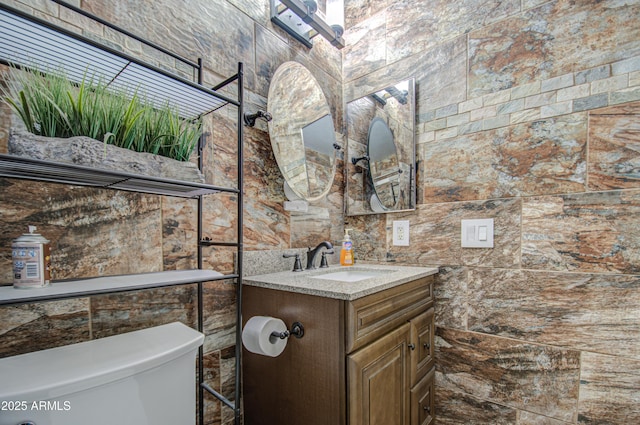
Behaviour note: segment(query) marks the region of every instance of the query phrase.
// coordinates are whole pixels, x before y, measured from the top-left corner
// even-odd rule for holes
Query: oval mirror
[[[268,124],[272,148],[278,165],[289,187],[295,195],[308,201],[320,199],[328,193],[333,182],[336,164],[336,143],[334,126],[328,103],[321,88],[309,70],[297,62],[285,62],[275,72],[269,88],[267,109],[273,118]]]
[[[401,171],[399,167],[397,152],[393,134],[385,121],[377,117],[372,120],[369,128],[368,137],[368,152],[370,173],[375,193],[384,209],[392,209],[398,202],[400,180],[399,175]]]

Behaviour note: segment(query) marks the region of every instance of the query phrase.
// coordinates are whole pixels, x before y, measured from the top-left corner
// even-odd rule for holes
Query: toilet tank
[[[14,425],[25,423],[40,425],[190,425],[195,423],[196,399],[195,359],[198,347],[203,343],[204,335],[182,324],[177,322],[156,327],[86,342],[0,359],[0,425]]]

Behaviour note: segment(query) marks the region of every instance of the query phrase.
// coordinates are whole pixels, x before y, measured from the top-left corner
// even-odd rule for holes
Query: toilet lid
[[[181,323],[175,322],[169,324],[104,338],[6,358],[0,359],[0,400],[22,400],[29,401],[56,398],[128,377],[161,365],[197,349],[204,342],[204,335]]]

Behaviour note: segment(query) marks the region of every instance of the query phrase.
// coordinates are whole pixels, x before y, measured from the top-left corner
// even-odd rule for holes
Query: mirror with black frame
[[[415,209],[416,202],[415,185],[415,89],[414,79],[407,79],[347,103],[347,153],[349,160],[346,164],[346,194],[345,198],[347,215],[358,215],[395,212]]]
[[[302,199],[308,201],[317,201],[328,193],[333,182],[336,166],[336,153],[337,145],[333,120],[327,100],[321,88],[309,70],[299,63],[290,61],[280,65],[276,71],[270,84],[267,109],[272,118],[268,125],[272,148],[279,168],[285,179],[285,193],[290,200]]]

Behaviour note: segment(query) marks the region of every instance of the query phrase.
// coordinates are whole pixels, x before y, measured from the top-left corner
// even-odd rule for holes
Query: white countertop
[[[438,273],[438,268],[432,267],[418,267],[399,265],[357,264],[349,267],[337,266],[321,269],[307,270],[300,272],[287,271],[260,275],[247,276],[242,280],[245,285],[325,297],[346,300],[354,300],[387,289],[424,277]],[[354,282],[348,282],[337,280],[321,279],[317,277],[325,274],[347,270],[358,271],[364,271],[377,270],[384,273],[379,275]]]

